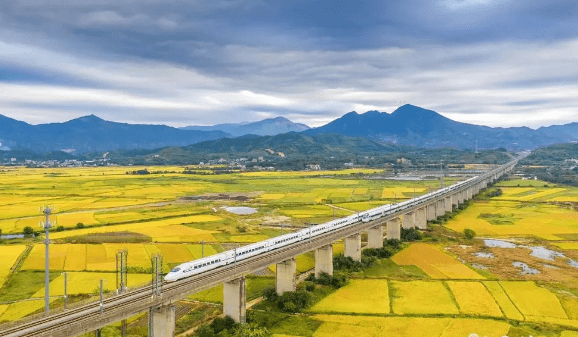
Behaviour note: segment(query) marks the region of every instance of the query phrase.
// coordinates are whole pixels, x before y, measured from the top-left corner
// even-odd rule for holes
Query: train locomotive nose
[[[168,273],[164,278],[165,281],[170,282],[175,281],[177,279],[176,275],[177,277],[176,273]]]

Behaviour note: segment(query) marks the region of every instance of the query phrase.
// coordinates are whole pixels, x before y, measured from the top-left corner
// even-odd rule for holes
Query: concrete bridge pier
[[[467,194],[466,193],[466,198],[467,200],[471,200],[473,196],[473,192],[471,187],[469,188],[468,188],[466,192]]]
[[[151,334],[151,337],[175,337],[175,307],[172,305],[167,305],[156,308],[152,308],[150,312],[152,315],[152,317],[148,318],[152,320],[152,331],[148,333]]]
[[[361,261],[361,234],[358,233],[345,238],[344,241],[344,254],[346,257],[350,257],[357,261]]]
[[[436,218],[444,215],[445,213],[445,204],[444,200],[438,200],[436,203]]]
[[[382,225],[378,225],[367,230],[368,238],[368,243],[367,247],[370,248],[379,248],[383,247],[383,227]]]
[[[426,217],[427,221],[435,220],[436,218],[436,210],[435,203],[432,203],[427,205],[427,215]]]
[[[453,200],[452,196],[449,196],[444,199],[445,207],[445,212],[451,212],[453,211],[453,207],[451,206],[453,205],[452,198]]]
[[[246,281],[244,277],[224,283],[223,298],[223,312],[225,316],[229,316],[236,322],[241,323],[245,323],[246,319]]]
[[[296,260],[293,258],[276,264],[276,293],[280,296],[285,292],[289,291],[294,292],[296,289]]]
[[[426,207],[422,207],[424,208],[420,208],[415,211],[415,226],[421,229],[423,229],[427,228],[426,211]]]
[[[456,206],[456,208],[459,204],[459,196],[457,192],[455,195],[454,193],[451,197],[452,202],[452,206]],[[452,209],[453,211],[453,208]]]
[[[412,228],[416,226],[415,221],[417,220],[415,219],[416,215],[415,212],[411,212],[404,214],[402,218],[402,227],[405,229]]]
[[[315,250],[315,277],[318,278],[321,273],[326,273],[333,276],[333,246],[334,245],[330,244],[319,248]]]
[[[387,239],[401,239],[401,228],[399,218],[393,218],[395,219],[388,220],[387,223]]]

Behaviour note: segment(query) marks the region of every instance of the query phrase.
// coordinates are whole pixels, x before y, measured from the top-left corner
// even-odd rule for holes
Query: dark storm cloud
[[[419,104],[465,121],[496,125],[505,123],[518,125],[524,115],[523,122],[533,126],[578,119],[575,111],[578,70],[573,69],[578,59],[578,2],[564,0],[541,2],[502,0],[379,1],[296,1],[277,2],[240,0],[226,1],[143,0],[139,1],[79,0],[4,0],[0,14],[0,113],[25,120],[38,122],[67,119],[89,111],[113,120],[181,125],[251,120],[282,115],[310,124],[324,123],[350,110],[364,111],[374,109],[390,111],[404,103]],[[23,91],[34,92],[37,96],[30,98]]]

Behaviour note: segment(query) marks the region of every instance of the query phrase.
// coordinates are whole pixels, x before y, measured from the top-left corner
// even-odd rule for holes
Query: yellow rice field
[[[203,253],[203,248],[201,244],[190,244],[185,246],[187,248],[194,259],[199,259],[203,257],[210,256],[218,253],[216,249],[212,246],[208,244],[204,245],[204,256]]]
[[[12,321],[17,320],[26,316],[30,314],[43,309],[45,304],[43,300],[28,300],[26,301],[16,302],[8,305],[7,307],[0,317],[0,321]]]
[[[524,320],[523,316],[512,302],[501,286],[499,282],[495,281],[483,281],[483,283],[500,307],[504,314],[508,319],[520,320]]]
[[[212,232],[180,225],[169,225],[167,226],[152,227],[134,230],[132,231],[149,236],[156,242],[189,242],[212,241],[216,239],[212,236]]]
[[[69,295],[76,294],[98,294],[100,287],[100,280],[103,279],[103,287],[105,291],[116,291],[116,273],[84,272],[67,272],[67,290]],[[50,296],[64,296],[64,275],[61,275],[50,282]],[[128,274],[127,277],[128,283],[128,287],[143,285],[151,281],[151,276],[148,274]],[[40,298],[44,297],[45,290],[43,286],[42,289],[39,290],[31,297]]]
[[[386,314],[390,313],[390,308],[388,286],[388,280],[376,280],[366,279],[362,280],[354,279],[346,286],[341,288],[328,296],[313,306],[310,310],[316,312],[330,312],[353,313]]]
[[[29,255],[24,262],[22,266],[22,270],[43,270],[45,267],[45,246],[41,244],[36,244],[32,249]],[[50,257],[49,266],[51,270],[63,270],[66,257],[68,253],[68,250],[71,245],[69,244],[65,244],[61,245],[50,245]]]
[[[450,293],[441,282],[421,281],[411,281],[407,282],[391,281],[391,285],[393,293],[393,301],[392,305],[394,313],[399,314],[458,314],[459,311],[453,301]]]
[[[201,244],[176,244],[172,243],[162,244],[120,243],[107,243],[103,244],[51,244],[50,265],[51,270],[76,271],[116,271],[116,255],[119,250],[128,249],[127,263],[129,268],[134,267],[148,269],[151,265],[150,260],[153,254],[161,253],[165,263],[180,263],[201,258]],[[36,244],[23,265],[22,270],[44,270],[44,245]],[[206,244],[205,249],[205,257],[218,253],[213,246]],[[4,247],[0,246],[0,252]]]
[[[155,237],[158,236],[159,240],[163,240],[163,238],[169,238],[179,236],[179,230],[183,230],[185,236],[196,241],[201,241],[207,239],[212,239],[211,231],[196,229],[187,227],[181,226],[174,227],[179,224],[212,222],[221,220],[220,217],[212,215],[194,215],[184,217],[130,224],[104,226],[52,233],[50,238],[59,239],[74,236],[96,233],[119,232],[125,231],[130,232],[134,232]]]
[[[520,311],[527,319],[531,319],[533,317],[539,320],[545,317],[547,318],[568,319],[568,318],[557,297],[552,293],[546,289],[537,286],[534,282],[516,281],[500,281],[501,285],[509,297]]]
[[[564,234],[573,234],[578,233],[578,212],[571,208],[548,204],[523,204],[519,202],[507,201],[491,201],[489,202],[479,202],[475,203],[457,215],[447,223],[447,227],[460,233],[466,228],[472,228],[478,235],[489,236],[537,236],[549,240],[561,240]]]
[[[552,244],[562,249],[567,250],[578,250],[578,242],[553,242]]]
[[[10,271],[19,256],[23,253],[27,246],[21,245],[7,245],[5,246],[0,246],[0,288],[4,282],[6,278],[10,273]]]
[[[415,194],[421,194],[427,191],[427,188],[423,187],[409,188],[411,187],[389,187],[382,190],[381,198],[405,198],[410,197]]]
[[[492,296],[481,282],[476,282],[448,281],[447,283],[455,298],[459,307],[461,313],[468,315],[486,316],[503,317],[500,308]]]
[[[297,273],[302,273],[309,270],[313,269],[315,266],[315,261],[313,255],[310,253],[305,254],[299,255],[295,257],[296,263],[296,269]],[[275,273],[276,273],[276,264],[273,264],[268,267],[269,269]]]
[[[414,243],[391,258],[397,265],[415,265],[427,273],[430,277],[438,279],[485,279],[483,277],[448,254],[441,251],[439,247],[431,244],[419,243]]]
[[[492,320],[470,319],[430,318],[406,317],[385,317],[353,316],[331,315],[322,314],[313,316],[315,319],[324,322],[315,333],[313,337],[339,337],[362,336],[385,337],[393,336],[400,337],[465,337],[475,334],[479,336],[496,337],[501,337],[507,334],[510,328],[509,324]]]

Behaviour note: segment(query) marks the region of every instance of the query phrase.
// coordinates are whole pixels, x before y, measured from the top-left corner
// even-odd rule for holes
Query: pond
[[[228,212],[240,215],[244,215],[253,214],[258,212],[257,209],[250,207],[240,206],[236,206],[238,207],[224,207],[224,209]]]

